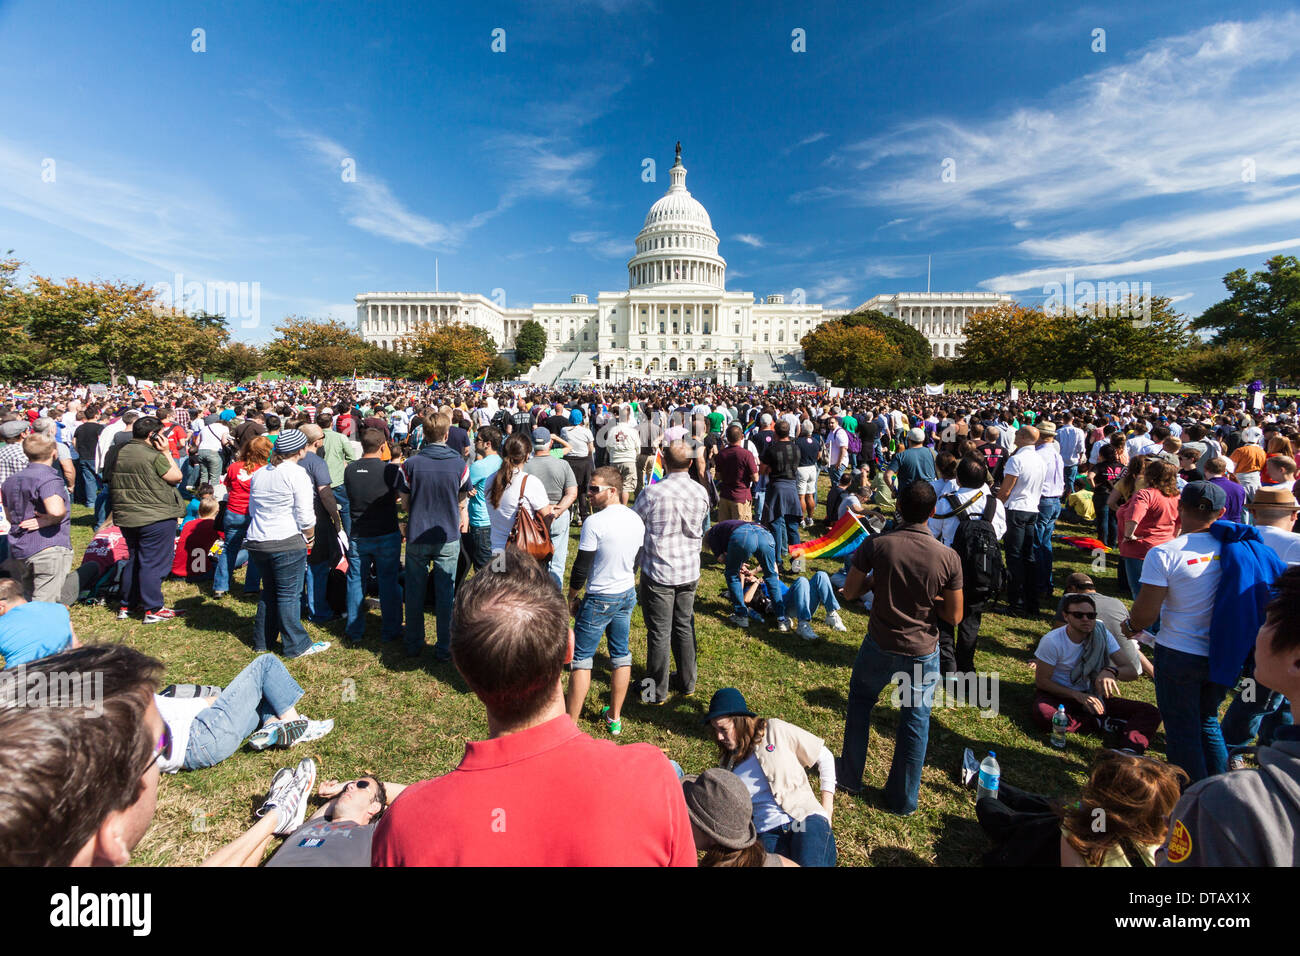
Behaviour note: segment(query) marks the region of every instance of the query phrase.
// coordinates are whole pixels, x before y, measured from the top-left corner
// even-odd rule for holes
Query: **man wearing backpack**
[[[984,604],[997,596],[1006,575],[998,545],[1007,529],[1005,506],[996,497],[989,486],[987,467],[975,458],[964,458],[957,466],[957,490],[942,497],[936,504],[935,515],[929,522],[929,527],[936,538],[956,551],[962,562],[964,617],[956,627],[941,618],[938,623],[941,675],[962,674],[974,671],[974,656]]]

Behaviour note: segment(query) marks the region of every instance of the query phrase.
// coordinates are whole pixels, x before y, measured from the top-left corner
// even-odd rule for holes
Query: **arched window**
[[[678,363],[676,357],[669,358],[668,369],[670,371],[674,371],[674,372],[678,370]]]

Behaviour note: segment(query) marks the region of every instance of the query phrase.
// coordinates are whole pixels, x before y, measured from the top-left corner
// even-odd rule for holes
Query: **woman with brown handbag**
[[[543,562],[548,561],[553,550],[548,532],[553,510],[542,481],[529,479],[523,468],[531,452],[531,445],[522,432],[515,432],[506,439],[501,452],[502,463],[489,488],[488,498],[491,527],[491,550],[495,554],[503,551],[508,543],[513,544]]]

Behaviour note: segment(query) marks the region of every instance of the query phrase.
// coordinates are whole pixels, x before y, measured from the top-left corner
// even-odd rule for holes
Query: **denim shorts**
[[[576,670],[592,668],[594,655],[604,635],[607,639],[611,668],[628,667],[633,663],[629,642],[631,613],[636,604],[636,587],[619,594],[587,594],[582,600],[574,626],[574,657],[571,667]]]

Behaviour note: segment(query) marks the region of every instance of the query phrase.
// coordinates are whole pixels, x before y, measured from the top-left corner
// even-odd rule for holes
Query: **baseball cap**
[[[1187,483],[1180,495],[1180,501],[1182,505],[1212,513],[1224,509],[1226,505],[1226,494],[1223,489],[1216,484],[1206,481],[1196,481]]]
[[[542,447],[551,442],[552,438],[550,430],[545,427],[540,426],[532,430],[532,435],[533,447],[538,448]]]
[[[1258,444],[1261,442],[1263,435],[1262,429],[1256,426],[1252,426],[1245,429],[1242,433],[1242,439],[1243,443],[1252,444]]]
[[[925,432],[923,428],[917,427],[912,427],[908,433],[908,441],[915,443],[923,443],[925,440]]]

